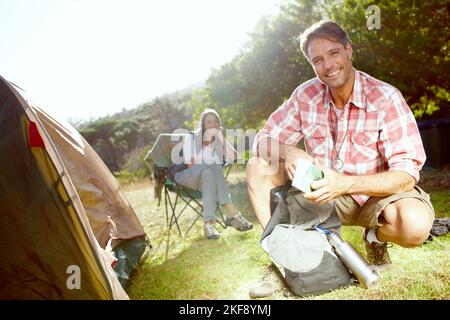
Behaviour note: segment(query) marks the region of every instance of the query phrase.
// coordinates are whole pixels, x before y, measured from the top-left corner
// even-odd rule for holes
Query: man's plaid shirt
[[[307,153],[317,159],[327,167],[332,168],[332,164],[339,154],[339,158],[343,160],[344,166],[340,173],[347,175],[363,175],[374,174],[385,171],[398,170],[406,172],[415,178],[416,183],[419,179],[419,172],[425,161],[426,157],[416,122],[410,109],[399,90],[392,86],[374,78],[363,72],[355,70],[355,80],[352,94],[339,120],[334,111],[332,98],[328,87],[319,81],[317,77],[306,82],[296,88],[291,97],[272,113],[265,125],[255,137],[254,152],[259,139],[264,136],[268,136],[284,144],[296,145],[303,137]],[[351,195],[362,206],[369,197],[364,195]],[[337,123],[337,137],[334,136]]]

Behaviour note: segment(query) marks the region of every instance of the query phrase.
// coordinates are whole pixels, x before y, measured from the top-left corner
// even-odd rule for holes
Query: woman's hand
[[[194,158],[190,158],[192,159],[187,163],[186,164],[188,169],[193,167],[194,163]]]
[[[216,138],[219,142],[223,143],[224,139],[222,128],[211,128],[206,130],[203,136],[203,141],[209,143],[214,142]]]

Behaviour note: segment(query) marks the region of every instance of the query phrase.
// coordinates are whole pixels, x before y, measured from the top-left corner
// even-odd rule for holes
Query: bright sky
[[[275,15],[279,10],[280,0],[130,0],[126,1],[100,0],[0,0],[0,75],[20,86],[28,92],[34,102],[48,110],[52,115],[61,120],[76,119],[87,119],[101,116],[132,108],[157,96],[180,89],[206,79],[213,67],[217,67],[231,60],[237,53],[263,15]]]

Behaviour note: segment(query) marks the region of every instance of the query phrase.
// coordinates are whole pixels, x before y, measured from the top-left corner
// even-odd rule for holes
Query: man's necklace
[[[339,116],[335,109],[335,114],[337,119],[336,124],[336,128],[334,128],[336,134],[335,141],[333,149],[333,156],[335,151],[336,153],[336,157],[332,162],[333,168],[338,171],[342,170],[344,166],[344,161],[340,158],[340,153],[345,142],[346,137],[348,132],[348,122],[347,125],[346,130],[344,136],[342,140],[342,143],[338,151],[336,151],[336,145],[338,141],[339,130],[338,127],[339,120]],[[345,108],[342,113],[345,114]]]

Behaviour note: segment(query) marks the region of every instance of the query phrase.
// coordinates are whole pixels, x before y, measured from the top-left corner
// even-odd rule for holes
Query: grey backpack
[[[302,192],[288,185],[283,187],[276,188],[271,191],[271,208],[272,216],[262,235],[261,244],[283,276],[286,283],[294,294],[299,296],[318,295],[350,284],[354,281],[347,268],[335,254],[325,235],[314,228],[315,225],[340,232],[341,225],[333,205],[329,204],[324,205],[312,203],[304,198]]]

